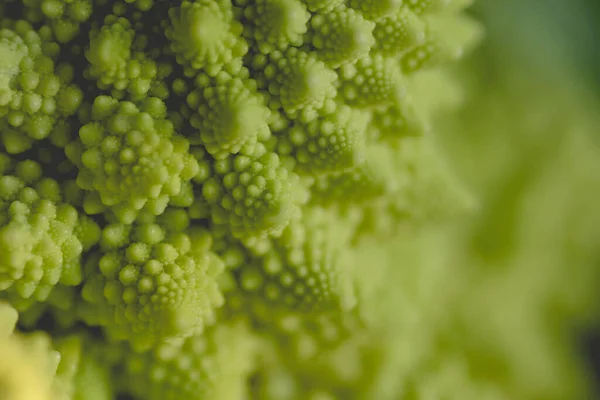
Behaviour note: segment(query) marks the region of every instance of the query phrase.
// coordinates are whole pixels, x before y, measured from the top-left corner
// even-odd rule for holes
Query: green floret
[[[339,91],[341,96],[348,104],[362,108],[376,107],[389,105],[398,94],[398,92],[403,90],[402,76],[396,60],[390,57],[385,57],[380,54],[371,54],[360,59],[354,64],[343,65],[339,71],[340,86]]]
[[[70,84],[72,77],[72,67],[64,66],[55,70],[54,62],[45,52],[41,36],[25,21],[10,22],[6,20],[0,22],[0,137],[7,152],[20,153],[30,148],[34,142],[48,137],[59,119],[75,114],[82,100],[82,92],[75,86]]]
[[[378,51],[385,55],[394,56],[413,48],[424,43],[426,38],[426,25],[424,21],[413,12],[410,8],[405,6],[400,8],[397,12],[378,21],[374,29],[373,34],[376,40],[374,50]]]
[[[19,35],[12,31],[8,30],[2,30],[2,43],[0,48],[2,53],[2,98],[4,99],[12,94],[12,91],[9,85],[11,80],[15,78],[19,74],[21,61],[29,53],[29,49],[34,43],[28,46]],[[39,52],[39,43],[38,40],[34,49]]]
[[[457,60],[476,43],[478,42],[482,34],[482,29],[480,25],[471,19],[463,15],[445,14],[433,14],[425,19],[427,25],[426,38],[422,44],[418,45],[402,55],[401,63],[403,72],[408,73],[427,68],[437,67]]]
[[[79,364],[82,354],[82,341],[80,335],[72,335],[52,341],[53,347],[57,350],[60,355],[60,360],[56,370],[56,376],[53,383],[53,388],[56,395],[55,400],[72,400],[75,393],[75,377],[78,371]]]
[[[231,274],[232,284],[227,293],[229,312],[237,313],[236,308],[245,306],[230,302],[238,295],[249,303],[262,303],[274,313],[313,313],[313,314],[335,309],[339,309],[349,303],[351,295],[348,291],[345,273],[340,262],[340,253],[348,236],[348,231],[344,232],[339,222],[321,210],[315,209],[306,212],[302,217],[292,220],[279,237],[258,241],[247,245],[246,251],[238,244],[225,241],[216,246],[216,250],[222,256]],[[270,316],[266,315],[253,315],[259,321]],[[248,309],[252,314],[253,306]]]
[[[277,154],[268,152],[260,145],[252,156],[243,155],[231,156],[221,160],[215,160],[213,164],[213,175],[202,183],[202,198],[210,207],[211,220],[216,224],[227,226],[235,237],[252,237],[265,235],[283,229],[288,222],[295,208],[293,190],[295,178],[281,163]]]
[[[395,146],[402,146],[402,139],[409,137],[418,137],[424,135],[428,128],[428,126],[420,115],[418,115],[413,101],[407,96],[397,95],[394,100],[391,106],[380,110],[374,110],[372,116],[370,127],[370,133],[377,139],[388,143]]]
[[[144,52],[133,49],[135,37],[135,32],[129,20],[109,14],[105,19],[104,23],[100,29],[92,29],[89,34],[90,38],[89,46],[85,49],[85,56],[90,66],[84,70],[84,75],[87,79],[96,80],[98,87],[103,90],[111,90],[112,95],[121,98],[128,92],[132,100],[144,98],[148,93],[157,74],[157,66],[155,62],[147,58]]]
[[[298,0],[263,0],[247,1],[243,0],[236,3],[243,9],[244,35],[251,43],[255,43],[260,52],[267,54],[275,50],[284,50],[290,46],[300,46],[303,42],[303,37],[307,30],[307,23],[311,16],[304,3]]]
[[[84,251],[87,251],[95,245],[98,241],[100,237],[100,229],[98,225],[94,220],[82,213],[78,219],[77,224],[74,228],[74,233],[77,237],[81,243]]]
[[[290,224],[280,237],[275,240],[275,252],[266,254],[263,259],[263,272],[271,276],[274,284],[266,285],[265,299],[284,304],[292,309],[318,311],[339,307],[346,303],[343,270],[340,261],[340,253],[345,243],[344,234],[335,220],[325,213],[307,211],[301,221]],[[240,286],[244,286],[244,274]]]
[[[136,350],[143,351],[165,339],[189,335],[201,332],[205,324],[212,321],[214,308],[221,305],[222,299],[215,280],[222,268],[222,261],[210,251],[212,240],[210,235],[200,228],[190,228],[188,215],[183,210],[169,209],[156,220],[131,225],[111,224],[103,229],[99,252],[94,252],[85,265],[85,280],[81,295],[87,304],[80,309],[83,319],[89,324],[102,326],[111,339],[128,340]]]
[[[244,27],[233,18],[234,12],[230,0],[196,0],[194,1],[183,1],[179,7],[174,7],[169,10],[170,23],[166,29],[165,34],[170,41],[170,49],[174,52],[178,63],[195,70],[203,69],[212,76],[221,70],[223,66],[236,58],[242,57],[247,51],[247,45],[241,36]]]
[[[91,112],[91,122],[83,126],[79,131],[79,141],[71,142],[66,148],[66,152],[72,162],[78,166],[79,172],[76,184],[86,192],[83,207],[88,214],[96,214],[109,209],[124,223],[132,223],[142,209],[156,216],[164,211],[172,197],[179,194],[184,183],[190,180],[198,171],[198,163],[188,152],[189,145],[186,139],[176,134],[172,122],[165,119],[166,113],[164,104],[156,98],[148,98],[139,108],[131,102],[120,102],[107,96],[99,96],[94,101]]]
[[[350,8],[340,6],[328,12],[314,14],[311,19],[310,24],[311,29],[310,42],[315,49],[320,59],[333,68],[337,68],[343,64],[351,63],[368,54],[375,41],[372,32],[376,24],[363,18],[361,14]]]
[[[385,193],[384,182],[378,181],[378,171],[367,162],[353,169],[332,174],[317,178],[311,192],[312,194],[311,199],[314,203],[326,206],[350,204],[361,204],[369,202],[380,197]]]
[[[435,147],[428,136],[421,137],[405,138],[399,143],[399,148],[394,151],[398,155],[389,161],[387,167],[392,173],[396,180],[394,187],[389,191],[394,194],[385,196],[377,202],[373,202],[365,207],[360,228],[360,234],[382,235],[386,237],[398,234],[398,229],[407,224],[417,227],[427,223],[433,223],[450,219],[456,216],[465,216],[474,206],[472,198],[449,171],[448,167],[435,151]],[[380,157],[385,158],[385,152],[390,146],[384,142],[380,144]],[[388,151],[388,159],[392,154]]]
[[[361,12],[364,16],[366,18],[370,20],[376,21],[382,18],[393,14],[400,8],[403,3],[403,0],[349,0],[349,6]]]
[[[15,328],[18,317],[18,312],[14,308],[4,301],[0,301],[0,338],[4,339],[10,336]]]
[[[61,43],[66,43],[71,41],[79,32],[81,24],[88,20],[92,14],[93,8],[92,0],[23,0],[23,4],[26,8],[28,20],[37,22],[43,20],[49,22],[56,40]]]
[[[345,2],[342,0],[303,0],[307,7],[310,12],[322,12],[324,13],[333,9],[341,4]]]
[[[190,121],[191,125],[200,132],[189,140],[194,144],[203,144],[206,149],[214,158],[221,159],[235,153],[252,154],[258,140],[265,141],[270,135],[268,120],[271,112],[264,104],[263,97],[256,92],[256,84],[252,81],[232,77],[228,74],[221,72],[214,80],[205,75],[198,76],[195,82],[197,89],[187,96],[187,104],[193,111]]]
[[[62,202],[61,189],[56,181],[42,176],[41,166],[33,161],[24,161],[14,164],[5,154],[0,156],[0,296],[7,297],[19,308],[26,308],[36,301],[45,301],[56,284],[78,285],[81,281],[81,272],[79,268],[79,259],[84,248],[82,241],[88,246],[95,244],[97,228],[96,224],[86,219],[78,229],[77,224],[81,222],[76,209],[70,205]]]
[[[97,348],[91,349],[90,343],[85,343],[85,349],[82,353],[77,368],[77,373],[74,379],[74,391],[73,396],[68,400],[113,400],[116,391],[114,387],[113,376],[114,362],[107,362],[105,354],[98,355],[99,352],[105,352],[107,346],[95,344]],[[121,361],[122,355],[117,358]]]
[[[284,52],[274,51],[267,56],[259,54],[252,57],[249,62],[258,84],[258,88],[267,95],[270,110],[282,109],[286,116],[291,119],[297,119],[307,122],[315,118],[322,109],[331,109],[335,106],[334,99],[336,95],[335,83],[337,79],[336,73],[319,60],[315,54],[302,51],[296,48],[290,48]]]
[[[323,115],[307,124],[297,123],[278,135],[277,153],[288,158],[295,171],[307,174],[316,174],[338,172],[362,163],[364,156],[366,138],[365,134],[368,121],[368,114],[341,104],[332,114]]]
[[[334,226],[331,216],[313,212],[313,217],[322,219],[309,222],[305,219],[287,229],[281,240],[261,243],[249,253],[238,244],[230,243],[222,247],[222,256],[227,266],[227,271],[221,282],[225,297],[225,305],[220,311],[222,320],[241,320],[250,323],[268,346],[260,349],[267,352],[272,351],[282,352],[287,361],[293,362],[298,359],[309,360],[325,349],[339,345],[357,326],[357,319],[349,312],[355,304],[355,294],[350,284],[348,272],[344,264],[343,249],[349,234],[346,224]]]
[[[311,201],[316,204],[327,206],[336,206],[345,207],[355,205],[366,205],[394,191],[398,184],[395,177],[391,158],[393,153],[381,145],[372,144],[367,150],[364,162],[353,168],[318,177],[311,188]]]
[[[222,324],[208,329],[205,334],[163,343],[151,351],[141,354],[128,352],[123,366],[121,379],[124,389],[139,398],[149,400],[178,400],[183,399],[196,400],[207,399],[234,400],[246,398],[247,380],[253,369],[256,345],[250,331],[242,324]]]

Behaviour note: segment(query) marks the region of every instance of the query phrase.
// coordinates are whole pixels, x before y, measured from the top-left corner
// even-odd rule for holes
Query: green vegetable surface
[[[463,117],[465,113],[488,115],[502,94],[472,90],[474,65],[458,63],[484,38],[484,28],[469,13],[470,0],[4,0],[0,5],[0,400],[103,400],[126,398],[145,400],[313,400],[574,399],[586,390],[572,352],[562,350],[558,326],[548,326],[546,308],[557,307],[560,318],[581,317],[591,300],[593,270],[581,267],[586,277],[569,280],[558,261],[543,263],[536,252],[545,243],[553,243],[556,258],[584,254],[577,243],[544,234],[542,218],[519,218],[529,204],[518,200],[553,193],[562,184],[540,178],[552,168],[532,172],[519,160],[502,179],[493,180],[500,193],[469,187],[474,179],[461,162],[470,133],[481,129],[481,138],[521,125],[526,118],[514,112],[514,120]],[[578,285],[580,297],[556,289],[561,279]],[[564,227],[572,235],[589,233],[589,224]],[[597,171],[591,154],[575,171]],[[582,139],[563,146],[573,152],[587,147]],[[468,97],[479,99],[477,105],[458,112]],[[551,147],[540,160],[563,158]],[[588,178],[573,179],[574,192]],[[531,278],[548,266],[544,279]]]

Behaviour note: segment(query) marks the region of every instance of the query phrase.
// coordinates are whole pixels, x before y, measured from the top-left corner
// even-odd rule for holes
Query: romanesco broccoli
[[[478,225],[465,215],[475,204],[448,169],[436,133],[451,124],[445,115],[462,105],[461,77],[451,68],[482,39],[482,28],[467,12],[470,0],[7,0],[0,4],[0,400],[50,400],[173,399],[256,400],[546,399],[565,388],[551,385],[542,363],[554,366],[561,357],[544,334],[541,310],[551,296],[569,297],[546,287],[528,287],[511,298],[526,302],[530,291],[539,296],[519,314],[530,322],[514,343],[508,340],[511,317],[500,311],[485,319],[505,297],[494,292],[517,281],[530,282],[529,269],[487,275],[479,263],[525,264],[530,255],[487,244],[502,231],[493,217],[504,211],[514,219],[512,198],[525,193],[515,189],[482,207]],[[514,362],[521,350],[536,360],[521,367]],[[529,184],[536,175],[523,173],[512,185]],[[491,296],[474,289],[479,281]]]

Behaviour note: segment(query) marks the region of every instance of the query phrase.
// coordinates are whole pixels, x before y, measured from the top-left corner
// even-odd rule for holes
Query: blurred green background
[[[529,53],[530,61],[536,60],[553,63],[560,63],[578,69],[578,78],[585,81],[600,83],[600,27],[597,23],[600,19],[600,1],[594,0],[479,0],[473,10],[485,23],[490,38],[495,41],[502,38],[513,39],[506,44],[518,48]],[[556,58],[560,54],[562,61]]]
[[[600,39],[600,0],[479,0],[472,10],[473,14],[485,24],[487,33],[486,40],[469,61],[477,67],[470,72],[474,94],[465,115],[469,116],[479,112],[485,120],[492,112],[479,104],[479,99],[500,90],[519,104],[499,103],[506,116],[514,115],[525,104],[543,109],[553,114],[570,113],[577,108],[582,110],[578,116],[571,116],[571,121],[587,120],[593,146],[600,142],[600,124],[596,125],[592,121],[600,121]],[[570,135],[568,129],[554,129],[547,134],[538,124],[528,130],[522,123],[516,131],[507,133],[503,139],[484,139],[468,130],[460,144],[453,142],[444,144],[451,147],[454,154],[459,154],[454,163],[471,184],[478,188],[494,186],[486,181],[490,178],[469,168],[479,160],[503,171],[507,169],[504,161],[509,153],[521,150],[525,143],[532,148],[543,147],[544,143]],[[596,388],[600,389],[600,328],[598,310],[590,308],[590,315],[577,328],[580,339],[579,348],[596,381]],[[600,269],[600,258],[593,258],[599,254],[591,248],[592,260],[596,270]],[[593,220],[600,212],[600,201],[598,205],[588,209]],[[541,114],[554,126],[557,121],[555,116]],[[575,261],[571,266],[576,274],[578,266]],[[600,249],[600,240],[596,240],[596,250]],[[564,191],[569,190],[568,183],[564,182]],[[486,126],[484,122],[479,124],[474,127]],[[536,129],[542,131],[542,135],[536,134]],[[600,159],[600,153],[596,153],[595,158]],[[592,244],[595,238],[589,238]],[[596,398],[600,398],[599,390]]]

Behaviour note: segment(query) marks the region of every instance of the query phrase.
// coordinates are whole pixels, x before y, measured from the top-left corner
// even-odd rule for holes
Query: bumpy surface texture
[[[464,255],[471,239],[488,226],[454,232],[450,241],[435,228],[471,211],[473,204],[441,157],[434,135],[438,120],[459,106],[462,93],[450,68],[482,38],[482,28],[466,14],[470,0],[6,0],[0,10],[0,400],[107,400],[121,398],[168,400],[498,399],[513,398],[549,399],[544,375],[528,393],[517,379],[536,380],[540,365],[520,368],[500,357],[504,344],[512,357],[520,346],[500,343],[498,359],[487,365],[476,357],[478,332],[470,327],[483,311],[462,298],[478,278],[469,266],[478,262]],[[472,348],[454,341],[461,331],[475,343]]]

